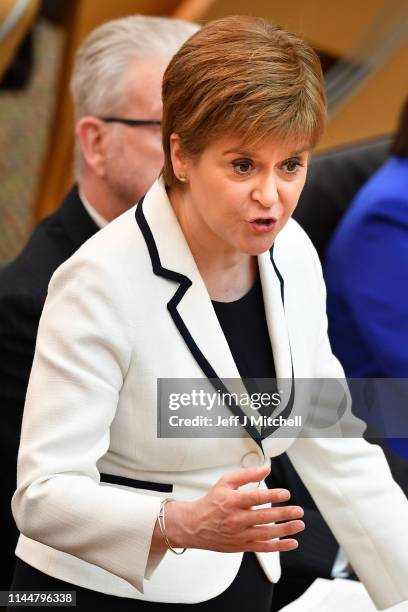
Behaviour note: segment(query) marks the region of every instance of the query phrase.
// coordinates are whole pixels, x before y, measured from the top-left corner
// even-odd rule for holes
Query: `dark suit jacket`
[[[34,353],[38,325],[47,292],[48,283],[55,269],[67,259],[90,237],[97,231],[97,227],[84,208],[79,198],[77,188],[73,188],[57,211],[40,223],[33,233],[26,246],[19,256],[0,271],[0,460],[2,468],[0,472],[0,512],[2,565],[5,570],[1,573],[0,590],[8,590],[10,585],[15,563],[14,549],[19,535],[12,516],[10,506],[11,499],[16,487],[16,466],[22,417],[26,391]]]
[[[323,262],[326,248],[337,225],[350,204],[353,198],[364,183],[381,165],[387,158],[390,141],[389,135],[379,138],[336,148],[318,154],[310,161],[306,183],[293,216],[300,224],[312,240],[322,262]]]

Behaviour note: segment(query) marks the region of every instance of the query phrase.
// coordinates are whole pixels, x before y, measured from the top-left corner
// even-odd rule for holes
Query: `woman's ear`
[[[181,140],[178,134],[172,133],[170,136],[170,152],[174,175],[182,182],[186,182],[188,175],[188,162],[183,153],[181,145]]]
[[[105,175],[106,161],[105,125],[97,118],[92,116],[85,116],[80,119],[76,126],[76,136],[81,148],[82,154],[86,164],[90,167],[95,174],[100,177]]]

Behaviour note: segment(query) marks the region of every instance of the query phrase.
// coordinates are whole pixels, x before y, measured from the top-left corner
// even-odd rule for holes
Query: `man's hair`
[[[391,146],[390,151],[393,155],[395,155],[408,158],[408,97],[405,102],[401,111],[398,128]]]
[[[94,29],[84,40],[76,52],[75,62],[70,85],[74,103],[76,121],[87,115],[100,116],[109,115],[118,112],[126,99],[127,73],[130,62],[135,59],[148,59],[156,57],[172,57],[189,36],[196,32],[199,26],[182,20],[160,17],[135,15],[109,21]],[[78,175],[82,162],[82,155],[77,142],[75,156],[75,168]],[[139,85],[143,89],[143,82]]]
[[[323,88],[323,76],[318,56],[305,41],[262,18],[232,16],[210,22],[186,42],[169,63],[163,79],[163,112],[162,133],[165,159],[163,173],[165,184],[170,187],[176,184],[170,156],[170,136],[173,132],[179,135],[183,152],[189,156],[196,156],[215,138],[227,135],[237,136],[247,144],[252,144],[273,136],[294,141],[311,148],[316,144],[324,128],[326,113],[326,101]]]

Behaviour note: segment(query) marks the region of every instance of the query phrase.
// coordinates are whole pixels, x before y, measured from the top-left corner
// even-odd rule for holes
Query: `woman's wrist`
[[[165,517],[166,535],[173,548],[187,548],[191,547],[191,536],[194,531],[192,525],[193,514],[192,509],[194,502],[171,501],[165,505]]]
[[[166,535],[170,543],[173,548],[186,548],[191,547],[191,534],[193,533],[192,520],[193,513],[192,510],[193,502],[182,502],[173,500],[166,504],[164,509],[165,515],[165,527]],[[159,522],[157,519],[155,526],[152,539],[151,546],[151,551],[162,551],[168,548],[160,528]]]

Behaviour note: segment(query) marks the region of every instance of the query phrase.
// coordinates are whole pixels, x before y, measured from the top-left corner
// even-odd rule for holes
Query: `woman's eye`
[[[243,159],[241,160],[236,160],[232,162],[232,165],[235,172],[240,175],[245,175],[250,173],[253,168],[253,163],[249,160]]]
[[[299,168],[303,166],[304,165],[300,163],[299,159],[289,159],[284,162],[283,166],[282,166],[285,172],[289,174],[296,174]]]

